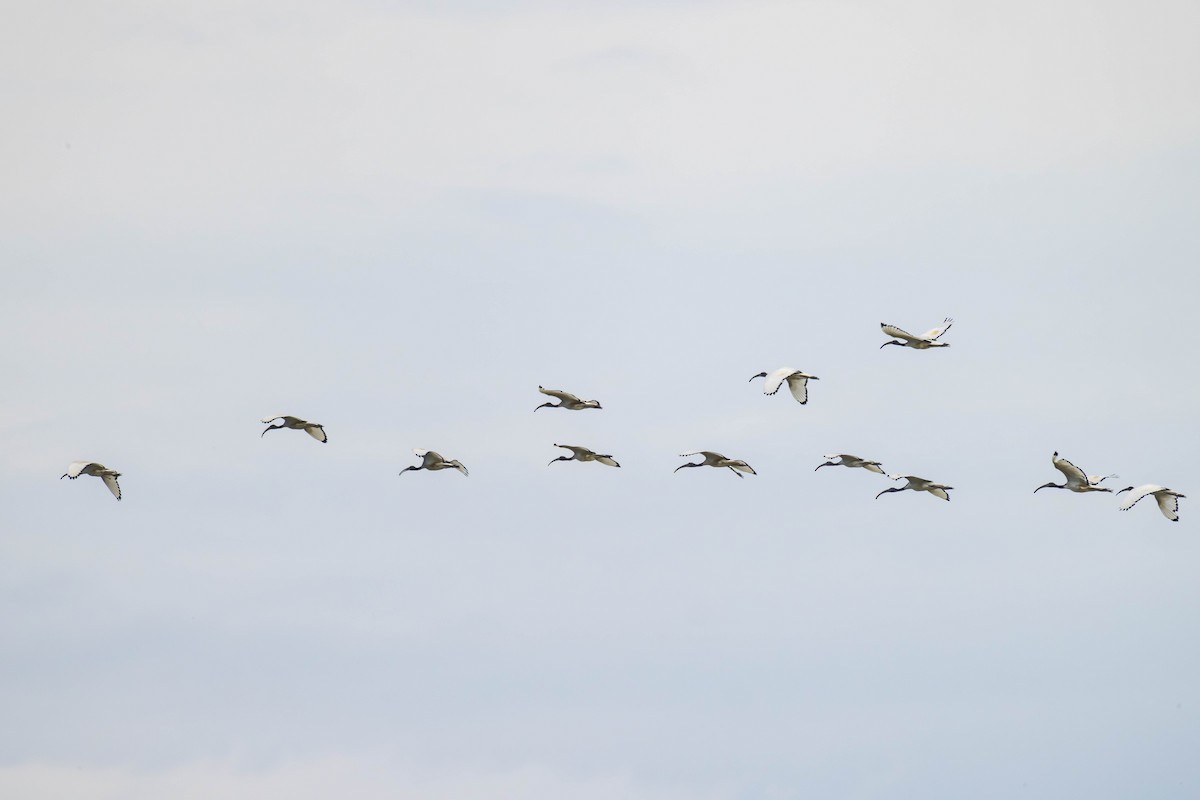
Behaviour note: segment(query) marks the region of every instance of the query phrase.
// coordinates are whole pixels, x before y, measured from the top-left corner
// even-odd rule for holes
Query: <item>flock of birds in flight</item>
[[[827,461],[815,467],[838,466],[863,469],[886,476],[894,481],[905,480],[905,485],[886,489],[876,494],[876,499],[887,493],[909,490],[925,492],[948,502],[953,487],[916,476],[885,473],[880,463],[849,454],[826,454]],[[1047,488],[1065,489],[1078,493],[1114,491],[1099,484],[1118,475],[1089,475],[1056,452],[1052,456],[1052,465],[1066,477],[1063,483],[1047,482],[1033,492]],[[1118,506],[1127,511],[1147,496],[1154,496],[1163,516],[1172,521],[1178,521],[1178,500],[1186,496],[1156,483],[1123,488],[1115,494],[1130,493]],[[784,367],[771,372],[761,372],[751,377],[751,381],[764,377],[763,392],[767,395],[775,395],[785,382],[796,401],[806,405],[808,398],[808,381],[820,379],[795,368]],[[886,323],[881,323],[881,330],[892,339],[880,346],[896,345],[921,350],[950,346],[940,340],[954,322],[948,317],[942,325],[918,336]],[[84,474],[101,478],[117,500],[121,500],[120,473],[95,461],[74,461],[61,478],[75,479]],[[747,474],[758,474],[746,461],[727,457],[714,451],[690,451],[680,457],[703,456],[701,461],[682,464],[674,470],[704,466],[728,469],[740,478]],[[321,443],[328,442],[323,425],[291,415],[275,415],[261,420],[269,426],[261,434],[281,429],[303,430]],[[539,386],[541,394],[557,399],[558,403],[546,402],[533,409],[556,408],[574,411],[603,408],[597,400],[584,400],[571,393]],[[435,451],[417,448],[412,452],[423,460],[420,465],[406,467],[400,474],[410,471],[454,469],[469,476],[468,468],[456,459],[447,459]],[[621,467],[612,455],[598,453],[586,447],[554,443],[554,446],[571,452],[549,461],[549,466],[558,461],[596,462],[611,467]]]

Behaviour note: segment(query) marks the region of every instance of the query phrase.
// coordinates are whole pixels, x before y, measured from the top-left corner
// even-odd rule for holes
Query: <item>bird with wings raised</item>
[[[1038,487],[1034,493],[1044,488],[1052,488],[1067,489],[1076,493],[1097,492],[1109,492],[1113,490],[1098,485],[1101,481],[1117,475],[1101,476],[1089,475],[1069,461],[1060,457],[1056,450],[1052,455],[1052,465],[1066,477],[1065,482],[1061,484],[1050,482]]]

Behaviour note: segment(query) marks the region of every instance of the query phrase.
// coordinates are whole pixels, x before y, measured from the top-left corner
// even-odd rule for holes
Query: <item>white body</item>
[[[118,501],[121,500],[122,495],[118,480],[120,473],[115,470],[110,469],[97,462],[89,461],[75,461],[70,464],[66,473],[59,478],[77,479],[81,475],[88,475],[100,477]]]

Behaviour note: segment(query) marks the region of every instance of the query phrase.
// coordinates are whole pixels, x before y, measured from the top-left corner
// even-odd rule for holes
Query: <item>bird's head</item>
[[[756,379],[766,377],[768,373],[764,371],[757,374],[751,377],[748,381],[752,381]]]
[[[1048,482],[1034,490],[1034,494],[1038,491],[1043,488],[1058,488],[1058,484],[1052,482]]]
[[[1129,486],[1116,492],[1118,494],[1128,491],[1132,490],[1134,488],[1133,486]]]

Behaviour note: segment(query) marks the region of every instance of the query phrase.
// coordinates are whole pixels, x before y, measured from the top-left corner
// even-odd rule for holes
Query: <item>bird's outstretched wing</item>
[[[549,389],[539,386],[539,390],[542,394],[556,398],[565,403],[578,403],[582,402],[580,398],[568,392],[559,390]]]
[[[944,500],[948,501],[951,500],[945,487],[933,487],[928,490],[929,493]]]
[[[697,455],[703,456],[707,459],[721,460],[725,460],[726,457],[721,454],[711,451],[689,451],[691,452],[681,453],[679,457],[689,457]]]
[[[594,452],[588,448],[579,446],[563,445],[554,444],[554,446],[572,451],[577,458],[587,455],[594,455]]]
[[[455,469],[459,471],[465,476],[469,476],[469,473],[466,467],[460,461],[456,460],[451,461],[445,462]]]
[[[620,464],[610,455],[595,455],[595,461],[613,467],[620,467]]]
[[[726,466],[736,471],[756,475],[755,471],[749,464],[742,460],[731,460],[727,459],[719,466]]]
[[[785,379],[797,370],[790,368],[781,368],[767,374],[764,381],[763,388],[764,394],[773,395],[778,391]]]
[[[1163,489],[1164,487],[1156,485],[1148,484],[1129,489],[1127,497],[1119,505],[1119,510],[1126,511],[1130,509],[1146,496],[1154,493]]]
[[[304,428],[309,435],[323,443],[327,443],[327,436],[322,425],[308,424]]]
[[[104,467],[96,462],[86,461],[74,461],[68,467],[65,476],[71,479],[76,479],[82,474],[84,470],[93,465],[100,469],[104,469]]]
[[[101,476],[105,484],[113,494],[117,500],[121,500],[122,494],[117,480],[119,474],[109,470],[105,470]]]
[[[807,387],[808,377],[793,374],[787,378],[789,389],[794,398],[801,404],[806,404],[808,399],[807,392]]]
[[[1071,485],[1090,485],[1086,475],[1082,470],[1066,459],[1061,457],[1053,458],[1053,465],[1057,469],[1066,477],[1067,482]]]
[[[922,338],[928,341],[935,341],[950,329],[953,323],[953,318],[946,318],[943,322],[942,326],[931,329],[923,334]]]
[[[1156,494],[1156,498],[1158,505],[1164,516],[1172,521],[1178,521],[1178,498],[1181,496],[1174,493],[1164,492]]]
[[[912,342],[920,341],[922,337],[915,336],[893,325],[885,323],[881,323],[881,329],[886,335]]]

